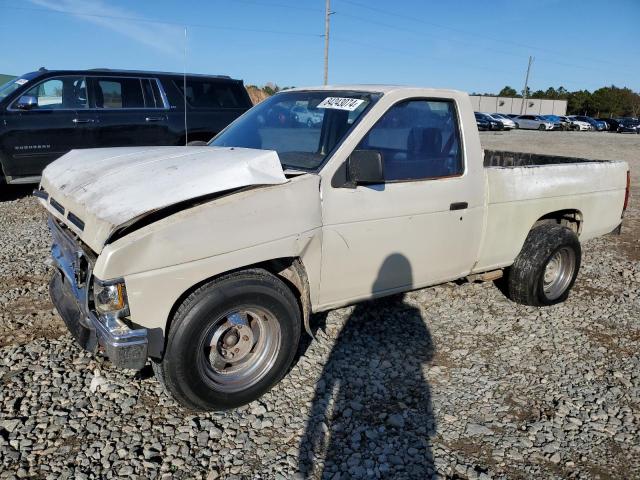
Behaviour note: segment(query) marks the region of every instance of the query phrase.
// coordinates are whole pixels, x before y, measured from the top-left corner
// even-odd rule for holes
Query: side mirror
[[[347,160],[347,170],[349,179],[352,185],[365,184],[377,184],[384,183],[384,167],[381,152],[373,150],[354,150]]]
[[[38,105],[38,101],[37,97],[30,95],[22,95],[19,99],[15,104],[16,108],[23,110],[29,110]]]

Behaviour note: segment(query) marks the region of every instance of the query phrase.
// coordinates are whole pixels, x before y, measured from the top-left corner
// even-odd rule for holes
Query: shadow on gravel
[[[306,478],[339,479],[356,478],[429,478],[435,473],[430,439],[436,432],[429,385],[422,372],[423,367],[433,359],[434,348],[430,333],[418,309],[404,302],[403,296],[397,295],[380,300],[367,302],[356,306],[338,336],[317,385],[307,425],[299,447],[299,472]],[[408,260],[399,253],[387,257],[380,270],[372,291],[379,291],[384,279],[394,278],[405,284],[412,284],[412,271]]]
[[[34,188],[37,188],[37,184],[21,185],[7,185],[0,177],[0,202],[9,201],[13,201],[22,198],[26,197],[32,194]]]

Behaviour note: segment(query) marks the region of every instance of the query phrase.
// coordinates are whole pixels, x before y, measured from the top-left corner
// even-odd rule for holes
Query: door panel
[[[15,101],[5,113],[6,131],[3,141],[4,149],[3,153],[5,174],[10,177],[31,176],[40,175],[45,166],[72,149],[86,147],[91,143],[90,133],[85,125],[77,122],[78,112],[86,112],[87,102],[85,81],[83,77],[66,76],[47,79],[34,86],[24,94],[36,98],[38,102],[26,110],[17,109]]]
[[[90,83],[97,120],[95,127],[95,143],[101,147],[164,145],[170,144],[168,126],[168,120],[166,110],[162,108],[156,108],[156,100],[147,79],[125,77],[96,77],[90,79]]]
[[[470,272],[476,259],[484,217],[484,186],[482,172],[477,170],[482,164],[480,148],[473,150],[475,156],[465,158],[455,105],[451,100],[417,99],[394,104],[361,140],[356,149],[376,150],[382,154],[386,182],[378,185],[360,185],[355,188],[333,188],[323,191],[323,242],[322,275],[319,303],[323,306],[345,304],[357,300],[437,283],[461,277]],[[472,170],[465,163],[474,165]]]

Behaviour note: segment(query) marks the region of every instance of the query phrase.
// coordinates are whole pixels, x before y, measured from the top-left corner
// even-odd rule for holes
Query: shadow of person
[[[357,305],[343,326],[316,385],[316,390],[306,427],[299,446],[298,464],[299,472],[304,478],[336,479],[359,478],[430,478],[435,473],[430,437],[435,434],[436,426],[432,408],[430,389],[422,370],[433,357],[434,349],[430,333],[418,309],[407,303],[401,294],[383,299]],[[411,265],[403,255],[393,254],[385,260],[372,287],[373,292],[383,290],[391,277],[396,285],[413,285]]]

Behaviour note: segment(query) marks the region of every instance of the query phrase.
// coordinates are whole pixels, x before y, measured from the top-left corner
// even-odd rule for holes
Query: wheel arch
[[[578,237],[580,237],[583,225],[583,215],[581,211],[577,209],[564,209],[550,212],[543,215],[534,222],[530,230],[541,224],[558,224],[566,226],[575,232]]]
[[[191,286],[182,293],[173,304],[166,319],[160,357],[164,355],[172,321],[177,310],[189,295],[202,286],[224,275],[251,269],[262,269],[274,275],[284,282],[296,297],[301,313],[305,330],[309,335],[313,337],[310,325],[311,308],[310,287],[306,269],[300,257],[280,257],[247,265],[210,276]]]

